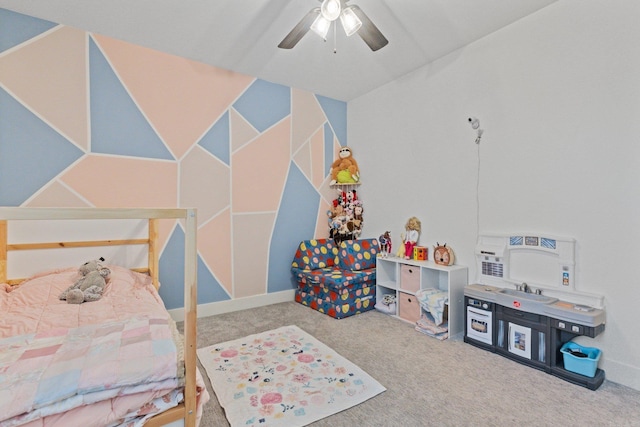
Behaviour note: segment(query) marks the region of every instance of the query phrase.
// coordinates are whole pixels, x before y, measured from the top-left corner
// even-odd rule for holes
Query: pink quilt
[[[148,276],[110,265],[111,277],[101,300],[77,305],[58,300],[58,295],[77,279],[77,269],[58,270],[38,275],[15,289],[0,283],[0,426],[111,425],[141,425],[146,417],[176,405],[182,398],[183,373],[178,367],[181,350],[174,340],[175,326]],[[208,395],[198,372],[201,405],[208,400]]]

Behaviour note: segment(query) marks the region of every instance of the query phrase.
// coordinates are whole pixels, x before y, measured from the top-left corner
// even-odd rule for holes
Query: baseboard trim
[[[283,291],[223,301],[203,304],[199,304],[197,308],[197,317],[204,317],[231,312],[254,308],[284,302],[294,301],[295,295],[295,289]],[[173,309],[168,310],[172,318],[176,321],[184,321],[184,308]]]
[[[600,367],[605,370],[606,381],[607,380],[629,387],[635,390],[640,390],[640,368],[625,363],[607,359],[606,358],[600,362],[603,362]]]

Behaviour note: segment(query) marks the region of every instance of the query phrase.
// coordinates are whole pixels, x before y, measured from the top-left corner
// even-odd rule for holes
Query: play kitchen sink
[[[576,384],[595,390],[601,385],[605,377],[604,371],[597,368],[598,359],[586,362],[595,363],[596,369],[575,369],[564,360],[565,354],[562,349],[576,337],[584,336],[593,338],[604,331],[605,321],[605,312],[602,306],[603,298],[576,290],[573,282],[574,254],[574,240],[530,235],[509,236],[481,236],[476,251],[478,263],[478,283],[467,285],[464,290],[466,311],[464,341],[468,343],[554,375]]]
[[[504,306],[509,306],[515,304],[519,304],[519,308],[528,310],[533,312],[537,312],[544,309],[545,305],[559,300],[556,298],[540,294],[530,293],[523,291],[512,289],[503,289],[497,292],[496,301],[497,303]]]

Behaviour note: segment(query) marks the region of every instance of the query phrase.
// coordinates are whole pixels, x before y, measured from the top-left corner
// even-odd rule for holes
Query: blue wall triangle
[[[93,40],[91,38],[89,51],[90,59],[91,152],[172,160],[174,158],[160,139],[130,96]]]
[[[3,52],[28,40],[56,26],[58,24],[0,8],[0,52]]]
[[[0,89],[0,205],[9,206],[19,206],[37,191],[84,154],[80,149],[59,134],[13,98],[5,90]]]

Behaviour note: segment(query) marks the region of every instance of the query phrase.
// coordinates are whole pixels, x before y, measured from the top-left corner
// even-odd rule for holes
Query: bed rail
[[[134,270],[148,273],[152,278],[154,285],[158,288],[158,219],[179,219],[184,221],[185,232],[184,309],[185,401],[174,408],[168,410],[147,421],[147,425],[156,426],[183,419],[186,427],[194,427],[196,419],[196,333],[197,311],[197,211],[193,208],[46,208],[0,207],[0,282],[16,284],[22,279],[7,279],[7,258],[8,251],[43,249],[140,244],[148,245],[148,267]],[[7,221],[40,220],[93,220],[115,219],[133,219],[148,220],[148,239],[141,239],[31,243],[8,243]]]

